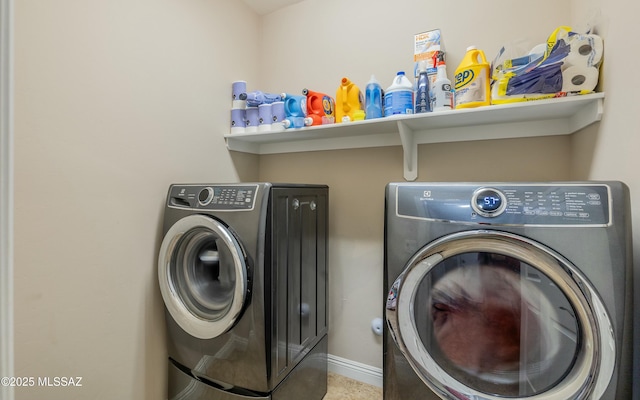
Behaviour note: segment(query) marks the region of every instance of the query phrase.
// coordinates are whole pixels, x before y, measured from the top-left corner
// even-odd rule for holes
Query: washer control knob
[[[474,192],[471,201],[471,208],[479,215],[486,217],[495,217],[501,214],[505,211],[507,204],[507,200],[505,196],[501,191],[491,188],[480,188]]]
[[[212,200],[214,195],[214,190],[210,187],[205,187],[199,192],[198,197],[198,201],[200,205],[205,206],[209,204]]]

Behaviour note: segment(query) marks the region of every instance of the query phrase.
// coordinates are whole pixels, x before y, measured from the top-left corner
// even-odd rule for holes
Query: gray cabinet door
[[[318,342],[327,332],[327,272],[326,253],[327,231],[327,190],[320,188],[301,189],[297,188],[278,188],[273,190],[273,203],[271,221],[273,242],[270,247],[272,249],[273,269],[269,275],[274,288],[271,295],[272,309],[274,314],[272,331],[274,343],[273,371],[276,376],[283,376],[295,366]]]

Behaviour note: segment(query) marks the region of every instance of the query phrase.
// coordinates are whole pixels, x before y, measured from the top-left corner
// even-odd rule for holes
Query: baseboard
[[[383,378],[382,369],[329,354],[328,355],[328,371],[362,382],[379,387],[382,387],[383,383]]]

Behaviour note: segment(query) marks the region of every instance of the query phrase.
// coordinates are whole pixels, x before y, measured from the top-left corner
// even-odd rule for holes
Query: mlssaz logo
[[[473,81],[475,76],[474,72],[472,69],[468,69],[456,74],[455,79],[455,89],[457,90],[467,85]]]

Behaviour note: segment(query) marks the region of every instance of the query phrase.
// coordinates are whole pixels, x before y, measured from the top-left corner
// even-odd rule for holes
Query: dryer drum
[[[193,229],[182,237],[175,252],[176,256],[171,273],[176,283],[176,288],[182,300],[190,305],[190,309],[199,316],[214,321],[220,319],[228,312],[233,300],[236,277],[233,259],[228,249],[216,234],[204,229]]]

